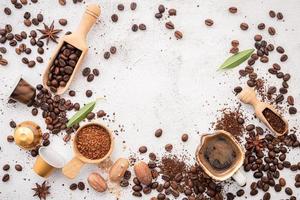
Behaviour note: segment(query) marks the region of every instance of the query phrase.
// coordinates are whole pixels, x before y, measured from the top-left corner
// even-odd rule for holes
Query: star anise
[[[48,186],[47,187],[46,182],[45,180],[42,184],[43,185],[38,185],[40,184],[36,183],[36,188],[32,188],[33,191],[34,189],[35,193],[33,196],[38,196],[40,200],[44,199],[45,200],[46,200],[46,197],[49,193],[50,195],[49,188],[52,186]]]
[[[265,145],[265,141],[264,140],[259,138],[259,135],[252,135],[248,138],[246,138],[246,142],[245,147],[247,151],[253,151],[257,152],[262,151]]]
[[[45,39],[46,37],[47,41],[47,46],[49,42],[51,39],[52,41],[57,43],[57,40],[55,39],[60,38],[57,35],[58,33],[62,31],[62,29],[54,29],[54,21],[53,21],[50,26],[50,27],[44,23],[44,27],[43,31],[42,29],[36,29],[43,34],[39,39]]]

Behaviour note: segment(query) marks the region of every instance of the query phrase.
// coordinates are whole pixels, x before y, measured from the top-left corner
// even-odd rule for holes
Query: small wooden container
[[[57,90],[56,94],[63,94],[69,87],[84,58],[88,50],[88,45],[86,39],[86,37],[88,33],[91,28],[95,23],[97,19],[100,15],[100,8],[98,4],[91,4],[87,6],[87,7],[79,25],[78,29],[74,32],[72,34],[63,36],[60,40],[55,51],[54,51],[46,69],[43,75],[43,84],[48,90],[49,88],[47,85],[48,77],[51,66],[64,43],[67,43],[73,46],[82,51],[81,55],[77,62],[76,66],[74,68],[73,72],[70,77],[70,78],[64,87],[58,87]]]
[[[62,172],[65,176],[71,179],[75,178],[83,165],[88,163],[93,164],[98,164],[102,162],[108,158],[112,153],[114,146],[114,139],[111,131],[105,126],[99,123],[94,123],[89,123],[79,128],[76,133],[73,139],[73,144],[74,158],[70,161],[63,167]],[[108,134],[109,134],[111,142],[110,149],[106,155],[100,159],[98,159],[92,160],[85,157],[78,151],[76,142],[77,132],[78,134],[82,128],[93,125],[99,126],[105,129]]]
[[[255,93],[254,89],[250,88],[244,88],[240,93],[238,96],[243,103],[250,104],[254,107],[255,113],[258,118],[273,132],[278,136],[281,136],[287,133],[288,131],[288,124],[286,120],[282,118],[282,116],[275,110],[273,106],[267,103],[259,101],[256,97],[256,93]],[[265,109],[269,109],[270,110],[282,120],[285,124],[285,130],[280,133],[274,130],[274,129],[270,124],[264,115],[263,112]]]

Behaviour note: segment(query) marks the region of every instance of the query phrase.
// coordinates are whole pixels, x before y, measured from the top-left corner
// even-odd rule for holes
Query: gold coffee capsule
[[[14,134],[15,143],[20,147],[26,150],[30,150],[35,148],[35,147],[41,143],[42,136],[42,132],[40,127],[38,125],[31,121],[27,121],[20,123],[16,128]]]

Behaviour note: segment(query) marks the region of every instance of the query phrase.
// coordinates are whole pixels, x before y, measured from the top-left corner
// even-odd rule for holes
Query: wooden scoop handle
[[[81,160],[76,157],[75,157],[70,161],[63,167],[62,172],[67,178],[74,179],[77,175],[79,172],[81,168],[84,164]]]
[[[77,30],[76,29],[76,33],[80,34],[81,36],[85,38],[93,25],[94,25],[97,19],[100,15],[100,6],[97,4],[92,4],[88,5],[82,17],[81,21]]]
[[[256,94],[253,88],[243,88],[243,89],[238,96],[243,103],[250,104],[254,106],[258,104],[259,102],[260,101],[256,98]]]

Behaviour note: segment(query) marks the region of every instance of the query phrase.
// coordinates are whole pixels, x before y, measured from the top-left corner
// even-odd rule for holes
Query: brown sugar
[[[80,153],[85,157],[92,160],[99,159],[103,158],[109,151],[111,147],[111,139],[109,133],[103,128],[99,126],[95,125],[91,125],[81,129],[78,133],[76,139],[77,148]]]

